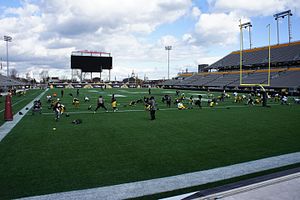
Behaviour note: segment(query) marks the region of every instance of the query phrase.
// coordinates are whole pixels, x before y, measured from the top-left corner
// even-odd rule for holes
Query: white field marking
[[[141,91],[139,92],[133,92],[125,90],[117,90],[120,92],[132,94],[148,94],[148,92]]]
[[[64,113],[73,114],[87,114],[112,113],[118,113],[135,112],[145,112],[148,110],[119,110],[115,112],[111,111],[106,112],[103,110],[104,111],[99,111],[95,113],[92,112],[94,111],[80,111],[70,112],[66,112]],[[236,108],[250,108],[250,106],[246,105],[236,105],[232,106],[222,106],[206,107],[202,107],[202,109],[219,109]],[[178,110],[178,108],[164,108],[160,109],[159,107],[158,111],[171,111]],[[45,115],[53,115],[53,112],[50,113],[48,112],[44,113],[41,114]],[[267,105],[274,106],[278,106],[281,104],[269,104]],[[194,106],[195,109],[193,110],[197,110],[198,107],[196,106]],[[255,107],[263,107],[260,105],[256,106],[252,106]],[[189,110],[191,109],[187,109],[185,110]],[[184,110],[179,110],[182,111]]]
[[[87,90],[87,92],[94,93],[98,93],[100,91],[94,90]]]
[[[187,91],[189,92],[185,94],[192,95],[197,95],[208,96],[206,92],[205,94],[203,93],[197,93],[197,91],[194,92],[196,93],[194,93],[190,91]],[[167,91],[169,90],[165,91],[163,90],[162,89],[161,94],[167,93],[168,94],[174,94],[175,96],[176,92],[174,91]],[[182,91],[181,92],[179,95],[183,93],[186,93]]]
[[[176,91],[164,91],[163,89],[162,94],[164,93],[171,94],[176,94]]]
[[[193,95],[198,95],[196,96],[201,95],[202,97],[205,96],[209,96],[207,94],[195,93],[188,93],[186,94]]]
[[[126,97],[128,96],[117,94],[113,95],[116,97]],[[112,94],[110,94],[106,96],[110,96],[111,98]]]
[[[119,110],[115,112],[111,111],[105,112],[107,111],[102,110],[104,111],[99,111],[95,113],[92,111],[85,111],[71,112],[67,112],[65,113],[72,114],[93,114],[106,113],[104,114],[109,113],[119,113],[134,112],[145,112],[148,110]],[[168,110],[177,110],[177,108],[170,108],[168,109],[158,109],[161,110],[165,111]],[[53,113],[41,113],[44,115],[53,115]]]
[[[106,92],[105,91],[93,90],[88,90],[87,92],[93,93],[106,94]]]
[[[205,170],[166,177],[134,182],[88,189],[70,191],[23,198],[23,200],[63,200],[68,199],[72,200],[87,199],[93,200],[104,199],[108,200],[127,199],[140,197],[150,195],[166,192],[202,185],[241,176],[290,165],[300,162],[300,152],[293,153],[270,157],[226,166]]]
[[[207,101],[212,99],[210,99],[203,98],[202,97],[201,102],[205,101],[203,102],[209,102]]]

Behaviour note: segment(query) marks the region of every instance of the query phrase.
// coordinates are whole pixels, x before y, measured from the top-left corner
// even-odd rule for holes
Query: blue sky
[[[6,7],[17,7],[21,5],[21,2],[18,0],[2,0],[0,1],[1,5],[1,6]]]
[[[292,28],[292,41],[300,41],[300,0],[268,0],[264,1],[256,0],[237,0],[233,1],[225,0],[114,0],[106,1],[88,0],[0,0],[0,13],[1,35],[9,35],[13,37],[13,42],[9,44],[10,60],[10,66],[18,71],[19,76],[30,76],[38,79],[41,71],[45,70],[49,72],[50,76],[70,77],[70,53],[75,50],[91,50],[111,52],[114,58],[114,64],[112,72],[112,77],[116,76],[118,80],[125,78],[133,71],[141,77],[147,76],[151,79],[167,78],[167,53],[163,46],[170,45],[174,46],[171,52],[171,76],[175,77],[178,72],[187,68],[191,71],[195,71],[198,64],[211,64],[232,51],[239,49],[239,18],[243,22],[252,21],[252,38],[253,48],[268,45],[268,33],[267,24],[271,24],[271,44],[277,44],[276,27],[276,22],[273,17],[275,13],[291,9],[293,14],[291,18]],[[280,43],[288,43],[287,18],[280,20]],[[4,40],[0,46],[0,57],[6,60],[6,48]],[[244,47],[249,48],[248,33],[245,29]],[[5,62],[3,62],[3,68],[0,72],[6,74]],[[106,71],[102,77],[108,78]]]

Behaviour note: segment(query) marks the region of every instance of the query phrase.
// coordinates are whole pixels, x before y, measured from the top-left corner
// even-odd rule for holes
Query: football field
[[[43,107],[42,114],[32,115],[30,111],[22,120],[0,143],[0,199],[7,199],[98,187],[171,176],[229,165],[273,156],[300,151],[300,122],[300,105],[296,105],[291,100],[291,105],[281,105],[277,102],[268,102],[271,108],[265,108],[260,105],[250,106],[240,103],[233,103],[233,98],[228,98],[211,109],[205,101],[212,97],[204,91],[180,91],[188,98],[192,95],[196,98],[200,93],[203,97],[202,110],[194,105],[194,109],[178,110],[174,103],[169,109],[161,100],[164,95],[168,94],[175,100],[175,90],[152,89],[150,96],[147,89],[122,89],[117,88],[104,90],[92,88],[79,90],[80,107],[76,108],[72,103],[72,96],[76,97],[76,89],[64,89],[64,96],[61,98],[61,89],[50,89],[41,100]],[[66,108],[65,112],[57,122],[52,110],[46,100],[46,95],[55,93]],[[154,95],[159,109],[156,113],[156,120],[151,121],[149,112],[144,109],[143,103],[137,103],[133,106],[129,105],[131,101],[136,101]],[[97,99],[100,95],[104,97],[109,113],[100,108],[97,112],[93,112],[96,106]],[[112,112],[110,101],[112,93],[117,98],[118,112]],[[41,91],[28,91],[28,98],[35,98]],[[78,119],[82,120],[82,124],[75,124],[71,122]],[[86,96],[90,98],[90,102],[83,102]],[[216,97],[221,93],[211,93]]]

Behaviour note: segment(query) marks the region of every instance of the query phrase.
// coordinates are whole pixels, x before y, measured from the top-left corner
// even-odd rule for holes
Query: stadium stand
[[[276,67],[289,64],[288,65],[292,66],[296,64],[300,64],[300,42],[295,42],[293,43],[275,45],[271,46],[271,66]],[[269,47],[267,46],[265,47],[257,48],[245,50],[243,52],[243,65],[246,67],[251,67],[253,68],[268,64],[268,57],[269,59],[268,51]],[[228,55],[218,61],[207,67],[209,69],[221,69],[234,68],[239,67],[240,63],[240,51],[234,51]]]
[[[164,82],[165,84],[170,86],[179,84],[181,80],[182,79],[177,79],[173,80],[168,80]]]
[[[0,75],[0,88],[9,87],[23,86],[26,84],[22,82],[11,78],[5,77],[7,76]]]
[[[211,65],[205,68],[206,72],[191,74],[192,73],[184,75],[180,73],[180,79],[168,80],[162,83],[161,86],[169,88],[175,87],[186,88],[203,88],[208,89],[210,88],[215,89],[234,88],[243,89],[246,87],[240,85],[240,51],[234,51],[224,57]],[[269,89],[287,89],[296,91],[300,89],[300,41],[296,42],[271,46],[271,59],[270,82],[270,86],[266,87]],[[245,50],[243,52],[243,63],[242,84],[268,84],[268,68],[269,54],[268,56],[269,47],[267,46],[263,47]],[[209,72],[211,71],[218,71],[216,72]]]
[[[281,73],[277,76],[272,79],[271,83],[272,87],[280,87],[278,88],[284,87],[291,88],[295,86],[300,86],[300,68],[299,71],[288,70]]]

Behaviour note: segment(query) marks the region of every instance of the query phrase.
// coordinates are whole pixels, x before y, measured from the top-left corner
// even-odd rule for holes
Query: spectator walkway
[[[300,199],[300,193],[299,189],[300,183],[300,173],[297,174],[288,176],[264,182],[259,184],[255,184],[248,187],[242,188],[240,188],[246,190],[247,191],[238,192],[220,199],[227,200],[241,200],[239,199],[248,200],[261,200],[265,199],[280,200],[293,200]],[[279,180],[281,179],[287,179],[285,180]],[[290,177],[293,176],[295,177]]]
[[[300,192],[299,188],[300,182],[300,167],[290,169],[273,173],[244,180],[224,185],[199,191],[171,197],[162,199],[163,200],[206,200],[210,199],[231,200],[264,200],[268,199],[273,200],[291,200],[300,199]]]

